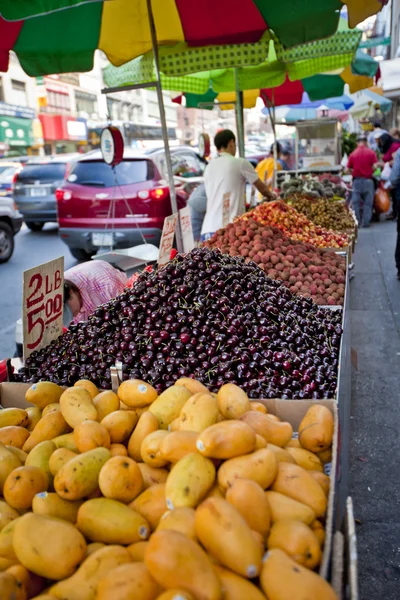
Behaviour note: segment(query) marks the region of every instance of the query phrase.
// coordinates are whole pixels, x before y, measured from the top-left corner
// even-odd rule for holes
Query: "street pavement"
[[[15,351],[15,322],[21,317],[22,305],[22,277],[23,271],[55,258],[64,256],[65,270],[75,265],[77,261],[71,255],[68,248],[61,240],[58,235],[58,230],[55,224],[47,224],[41,232],[32,232],[24,226],[15,238],[15,249],[12,257],[6,264],[0,264],[0,359],[13,356]]]
[[[350,454],[350,492],[352,496],[357,527],[360,600],[369,599],[399,600],[400,596],[400,480],[399,453],[400,402],[400,283],[397,279],[393,256],[396,239],[396,224],[392,222],[383,222],[361,230],[355,254],[355,276],[351,283],[351,344],[357,355],[356,367],[352,368],[352,384]]]

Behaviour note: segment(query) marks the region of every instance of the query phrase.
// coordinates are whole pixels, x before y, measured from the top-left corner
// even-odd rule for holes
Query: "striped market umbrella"
[[[113,65],[118,66],[146,53],[152,48],[147,6],[148,0],[3,0],[0,7],[0,70],[7,70],[10,49],[15,51],[24,70],[32,76],[56,73],[90,71],[93,65],[93,56],[96,49],[102,50]],[[282,0],[275,2],[268,0],[177,0],[152,0],[158,45],[185,44],[192,48],[214,45],[253,43],[258,42],[266,31],[272,30],[284,49],[291,48],[311,41],[332,36],[337,29],[341,7],[346,5],[351,28],[367,17],[378,12],[386,0]]]

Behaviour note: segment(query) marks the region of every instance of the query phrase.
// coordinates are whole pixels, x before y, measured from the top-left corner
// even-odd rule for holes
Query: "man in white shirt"
[[[234,133],[230,130],[222,130],[215,136],[214,140],[219,156],[211,161],[206,169],[204,179],[207,201],[207,208],[201,231],[201,240],[204,241],[208,239],[219,229],[245,211],[245,196],[246,182],[254,185],[259,192],[268,199],[273,200],[276,196],[268,190],[267,185],[260,179],[253,166],[245,158],[236,158],[236,141]],[[223,216],[225,211],[225,220]]]

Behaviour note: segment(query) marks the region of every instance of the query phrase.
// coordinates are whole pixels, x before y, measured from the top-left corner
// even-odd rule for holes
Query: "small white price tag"
[[[160,244],[159,252],[158,265],[162,266],[168,263],[170,259],[170,254],[173,247],[174,238],[177,224],[178,214],[177,213],[165,218]]]
[[[180,223],[182,236],[183,245],[183,249],[184,253],[188,253],[194,248],[195,244],[193,234],[191,221],[190,210],[189,205],[179,210]]]

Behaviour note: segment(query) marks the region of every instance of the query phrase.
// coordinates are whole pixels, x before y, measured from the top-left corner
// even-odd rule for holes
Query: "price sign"
[[[223,209],[222,222],[222,226],[225,227],[229,224],[230,220],[230,200],[231,194],[232,193],[228,192],[223,195]]]
[[[64,271],[64,258],[61,257],[28,270],[23,273],[23,347],[25,360],[34,350],[39,350],[61,335],[63,326],[63,293]]]
[[[190,212],[190,208],[187,206],[179,210],[180,223],[182,236],[183,245],[183,249],[184,253],[188,253],[193,249],[195,245],[192,228]]]
[[[160,244],[159,252],[158,265],[162,266],[168,263],[170,259],[170,253],[173,247],[173,243],[174,239],[178,216],[176,212],[175,214],[165,218]]]

